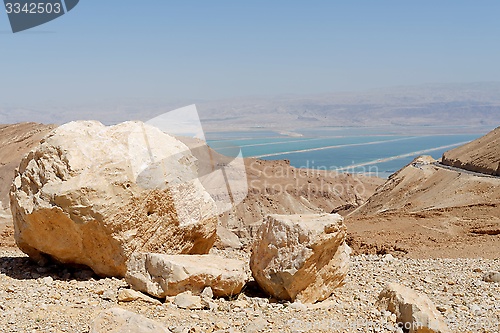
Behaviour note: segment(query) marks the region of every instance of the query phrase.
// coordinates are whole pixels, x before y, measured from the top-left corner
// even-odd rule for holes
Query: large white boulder
[[[348,271],[350,250],[345,241],[346,237],[346,228],[340,215],[336,214],[306,214],[302,215],[268,215],[259,230],[256,239],[253,245],[250,266],[254,278],[264,291],[279,299],[294,301],[298,300],[304,303],[312,303],[323,300],[330,296],[335,288],[341,285]]]
[[[47,255],[60,262],[87,265],[100,275],[115,276],[125,276],[127,259],[135,251],[177,254],[199,254],[208,253],[216,238],[217,212],[215,204],[198,179],[196,160],[185,144],[156,128],[139,122],[127,122],[108,127],[96,121],[79,121],[66,124],[55,129],[33,150],[23,158],[11,189],[10,197],[17,245],[35,261],[45,261]]]
[[[153,253],[134,253],[128,263],[128,269],[125,279],[133,289],[145,292],[156,297],[162,298],[168,296],[173,296],[188,291],[195,295],[199,295],[207,287],[211,288],[214,296],[223,297],[239,294],[247,280],[245,269],[246,263],[240,260],[228,259],[213,255],[169,255]]]
[[[408,333],[448,333],[450,332],[441,314],[437,311],[436,307],[433,303],[426,295],[418,293],[411,289],[396,283],[389,283],[382,291],[379,295],[378,304],[381,309],[389,311],[395,314],[398,322]]]

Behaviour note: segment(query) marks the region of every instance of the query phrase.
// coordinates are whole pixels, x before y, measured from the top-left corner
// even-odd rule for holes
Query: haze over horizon
[[[286,94],[307,95],[351,91],[363,91],[396,86],[417,86],[428,83],[445,83],[500,82],[500,45],[497,41],[500,31],[497,15],[500,5],[497,1],[472,2],[468,1],[420,1],[415,3],[391,1],[345,3],[286,1],[236,3],[228,1],[213,1],[201,4],[194,1],[172,2],[155,0],[132,2],[115,0],[103,2],[82,1],[74,10],[60,18],[37,28],[16,34],[10,34],[5,12],[0,14],[0,36],[2,40],[0,96],[0,108],[31,108],[64,107],[87,105],[103,105],[103,113],[122,112],[118,107],[129,104],[161,106],[181,106],[179,103],[226,99],[244,96],[276,96]]]
[[[164,103],[146,102],[135,100],[112,102],[89,101],[71,105],[61,103],[0,107],[0,124],[6,124],[22,122],[38,122],[48,124],[61,124],[76,120],[97,120],[109,125],[130,120],[147,121],[160,115],[187,105],[196,104],[199,116],[205,130],[216,131],[240,131],[264,129],[275,131],[295,131],[300,128],[343,127],[375,127],[392,131],[397,127],[406,132],[412,125],[419,132],[428,130],[422,127],[455,127],[455,131],[461,132],[461,127],[467,127],[475,133],[486,133],[500,124],[500,82],[477,82],[465,84],[432,84],[413,86],[403,86],[362,91],[325,93],[319,94],[283,94],[271,96],[264,95],[213,100],[197,100],[181,99]]]

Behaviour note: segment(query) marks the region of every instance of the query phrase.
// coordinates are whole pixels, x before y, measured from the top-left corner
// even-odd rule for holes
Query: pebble
[[[103,300],[114,301],[116,298],[116,291],[107,289],[109,290],[105,290],[102,294],[101,297]]]
[[[187,291],[185,292],[177,295],[174,299],[174,304],[178,307],[182,309],[191,309],[189,310],[201,309],[203,308],[202,303],[201,297],[200,296],[192,295],[191,291]]]
[[[51,286],[53,282],[53,278],[50,276],[46,276],[48,277],[44,277],[42,280],[43,283],[48,286]]]
[[[291,303],[289,307],[295,310],[302,311],[304,311],[308,309],[307,305],[301,303],[302,302],[297,302]]]
[[[500,283],[500,272],[493,271],[486,273],[483,277],[483,281],[491,283]]]

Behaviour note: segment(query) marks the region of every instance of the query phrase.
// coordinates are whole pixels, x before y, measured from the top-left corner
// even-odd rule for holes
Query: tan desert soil
[[[467,144],[443,153],[442,163],[446,165],[460,168],[472,171],[477,172],[500,176],[500,126],[486,135]]]
[[[434,258],[438,257],[451,258],[498,258],[500,251],[500,178],[483,177],[464,172],[449,170],[430,163],[428,159],[425,163],[412,163],[394,175],[362,206],[348,216],[346,221],[350,235],[350,242],[356,253],[390,253],[417,258]]]

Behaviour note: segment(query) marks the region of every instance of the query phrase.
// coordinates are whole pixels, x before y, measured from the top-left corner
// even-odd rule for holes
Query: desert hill
[[[500,202],[500,179],[476,176],[464,173],[460,173],[442,168],[433,163],[437,162],[429,156],[421,156],[389,178],[364,205],[357,210],[353,215],[373,215],[398,212],[415,213],[455,207],[486,205],[494,205]]]
[[[11,125],[0,125],[0,198],[2,209],[8,208],[8,193],[14,174],[14,169],[19,166],[21,158],[25,154],[45,136],[49,131],[55,127],[54,125],[46,125],[35,123],[20,123]]]
[[[479,176],[473,173],[461,172],[442,167],[430,157],[424,156],[418,158],[389,178],[368,201],[348,216],[347,223],[350,230],[353,248],[361,252],[389,252],[404,253],[413,257],[478,257],[497,258],[500,244],[500,178]],[[472,145],[474,151],[484,151],[488,145],[484,137],[480,146],[476,144]],[[466,149],[462,149],[463,155],[467,154]]]
[[[481,174],[476,172],[492,173],[497,170],[500,157],[499,142],[500,130],[498,128],[486,135],[470,143],[445,153],[442,164],[428,156],[421,156],[389,178],[368,201],[349,215],[347,221],[351,234],[352,245],[358,252],[389,252],[404,253],[412,257],[474,257],[497,258],[500,244],[500,178]]]
[[[486,135],[463,146],[451,150],[444,153],[442,160],[442,163],[449,166],[461,168],[466,170],[500,176],[500,127],[498,127]]]
[[[362,203],[383,183],[383,179],[358,175],[354,175],[321,170],[301,169],[290,166],[289,161],[284,160],[270,161],[248,158],[244,158],[247,179],[248,193],[243,201],[224,214],[221,218],[221,223],[241,236],[245,237],[250,235],[267,214],[296,214],[330,212],[338,207],[347,205],[357,207]],[[201,146],[199,140],[179,137],[192,151],[199,161],[211,161],[211,164],[217,164],[228,163],[231,159],[220,154],[209,148]]]

